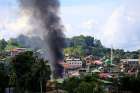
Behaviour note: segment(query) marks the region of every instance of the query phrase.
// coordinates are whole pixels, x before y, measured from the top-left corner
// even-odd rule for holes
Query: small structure
[[[46,93],[66,93],[66,91],[59,89],[58,85],[56,84],[62,84],[64,80],[62,79],[58,79],[54,80],[49,80],[46,85],[47,89],[46,87],[47,91]]]
[[[109,73],[101,73],[100,72],[99,77],[103,79],[112,78],[111,74]]]
[[[76,71],[72,73],[68,76],[71,77],[79,77],[80,75],[81,74],[77,71]]]
[[[86,65],[91,65],[95,59],[94,56],[90,55],[86,57],[84,58],[86,59],[84,59],[86,63]]]
[[[14,48],[10,50],[10,56],[14,56],[19,54],[20,53],[27,51],[27,49],[25,48]]]
[[[95,57],[91,55],[86,57],[84,58],[86,59],[84,59],[86,63],[87,67],[89,65],[102,65],[104,63],[99,59],[95,59]]]
[[[97,69],[93,70],[92,69],[91,73],[100,73],[101,71]]]
[[[99,60],[95,60],[94,62],[93,60],[93,64],[98,65],[102,65],[104,63]]]

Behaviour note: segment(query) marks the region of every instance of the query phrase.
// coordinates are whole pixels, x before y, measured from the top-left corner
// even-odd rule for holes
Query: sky
[[[100,39],[104,46],[109,47],[118,48],[128,50],[135,50],[140,49],[140,11],[139,13],[140,8],[139,3],[140,5],[140,0],[60,0],[61,5],[59,14],[65,27],[65,29],[64,34],[65,32],[66,37],[70,37],[80,35],[88,35],[93,36],[98,39]],[[1,38],[9,39],[9,38],[18,36],[18,35],[27,33],[31,29],[30,28],[27,15],[22,13],[21,12],[18,6],[18,4],[16,0],[0,0],[0,12],[1,10],[0,17],[0,34]]]

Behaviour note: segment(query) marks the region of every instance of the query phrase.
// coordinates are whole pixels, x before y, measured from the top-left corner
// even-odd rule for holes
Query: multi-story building
[[[140,59],[121,59],[121,63],[122,62],[126,64],[129,64],[131,66],[136,66],[140,64]]]
[[[75,76],[79,75],[79,69],[81,69],[83,64],[82,60],[80,58],[76,58],[72,57],[74,58],[67,58],[65,59],[65,63],[63,64],[65,72],[64,70],[65,74],[65,76],[72,77],[70,76],[74,76],[77,75]]]
[[[122,70],[122,72],[130,73],[131,74],[137,72],[138,72],[140,64],[140,59],[122,59],[121,61],[122,65],[120,66]]]
[[[69,68],[78,68],[82,67],[83,62],[82,61],[81,59],[77,58],[68,58],[70,59],[66,59],[66,62],[69,66]]]

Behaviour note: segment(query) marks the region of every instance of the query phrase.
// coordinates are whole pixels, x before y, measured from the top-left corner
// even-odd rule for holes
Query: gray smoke
[[[59,7],[60,5],[58,0],[19,0],[22,11],[26,11],[30,12],[31,16],[31,18],[30,20],[33,28],[35,31],[37,26],[39,28],[38,33],[42,34],[41,35],[41,38],[44,40],[49,50],[50,59],[52,67],[53,72],[53,76],[58,78],[63,76],[63,68],[60,64],[63,60],[63,49],[65,45],[65,41],[63,31],[63,25],[61,24],[61,20],[59,16],[58,17]],[[35,24],[37,25],[32,25]]]

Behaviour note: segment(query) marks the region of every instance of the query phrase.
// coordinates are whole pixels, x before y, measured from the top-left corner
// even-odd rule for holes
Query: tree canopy
[[[47,61],[45,61],[42,59],[40,59],[35,56],[34,56],[33,52],[29,51],[28,51],[24,53],[22,53],[20,54],[15,56],[12,61],[13,69],[15,71],[16,75],[16,81],[17,81],[16,85],[19,91],[23,91],[24,92],[25,90],[32,91],[37,92],[35,91],[40,91],[42,88],[45,92],[46,87],[46,83],[50,78],[51,73],[50,66],[49,66]]]
[[[67,79],[64,81],[63,85],[62,85],[64,90],[68,91],[68,93],[105,93],[104,88],[103,89],[104,84],[99,80],[98,81],[98,77],[94,76],[87,76],[80,78],[74,77]]]

